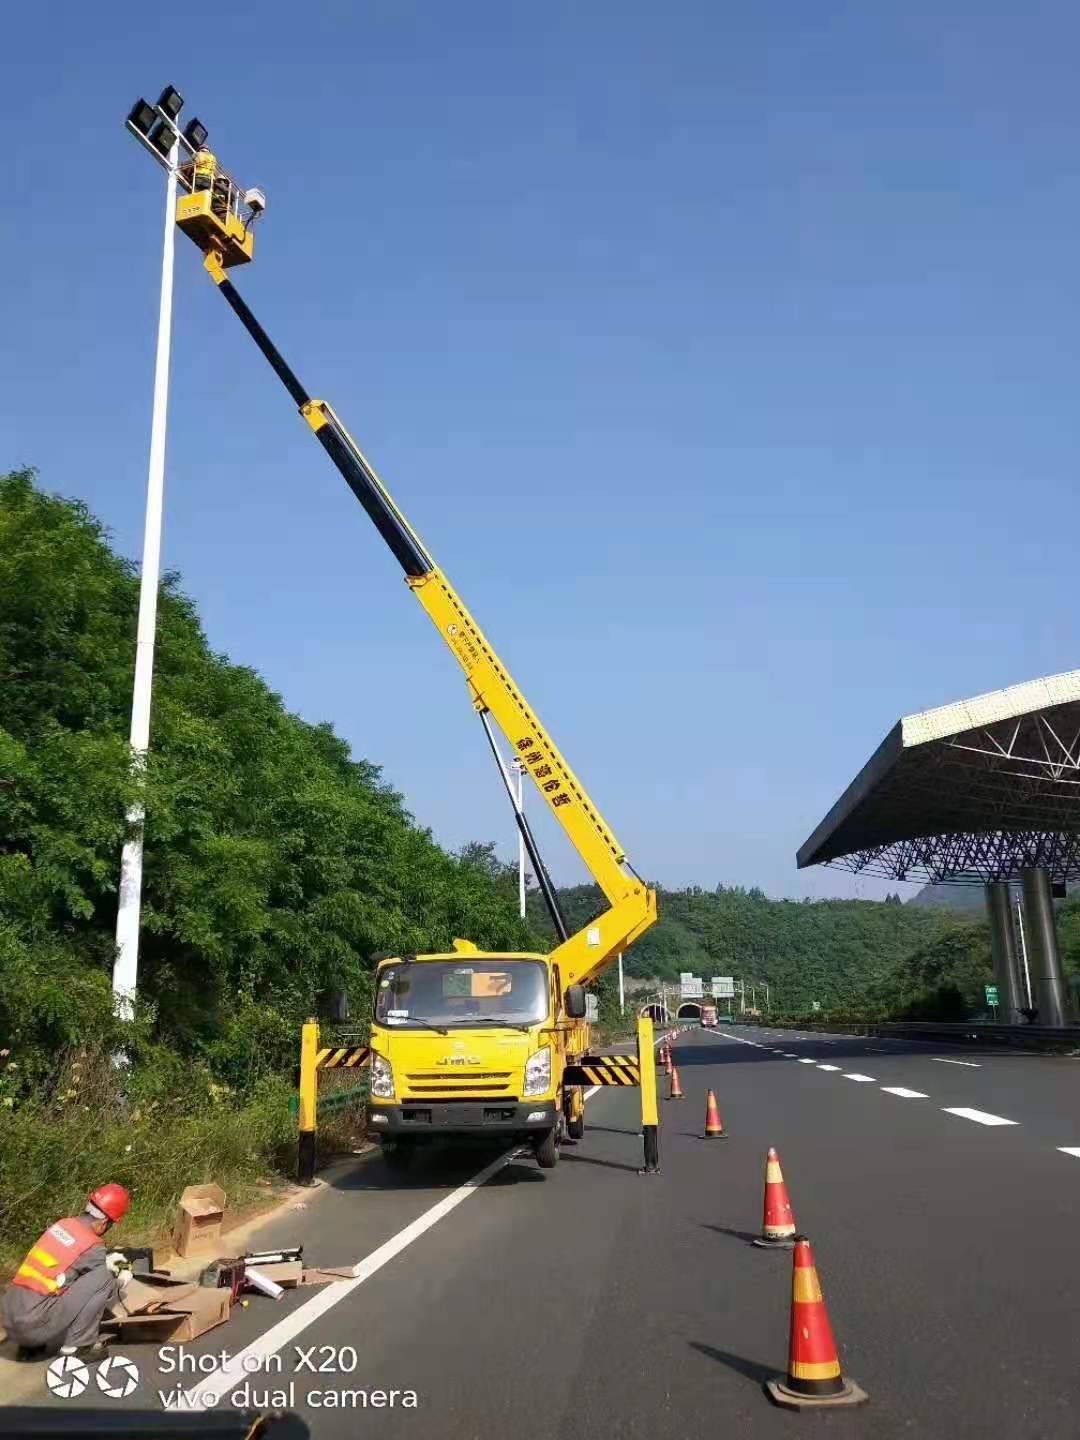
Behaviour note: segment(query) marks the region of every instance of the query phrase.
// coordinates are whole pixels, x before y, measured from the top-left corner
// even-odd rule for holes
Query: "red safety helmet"
[[[130,1208],[130,1196],[125,1188],[113,1182],[109,1182],[98,1187],[89,1195],[89,1202],[103,1212],[107,1218],[115,1223],[120,1221]]]

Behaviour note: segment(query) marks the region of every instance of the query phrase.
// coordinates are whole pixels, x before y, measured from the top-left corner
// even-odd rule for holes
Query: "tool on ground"
[[[685,1098],[680,1082],[677,1068],[672,1064],[670,1071],[670,1081],[669,1094],[668,1098],[671,1100],[680,1100]]]
[[[704,1134],[706,1138],[727,1138],[727,1133],[724,1129],[714,1092],[710,1088],[707,1093],[707,1102]]]
[[[788,1364],[786,1376],[768,1380],[764,1386],[771,1399],[779,1405],[791,1408],[816,1408],[864,1403],[868,1397],[858,1385],[843,1378],[836,1346],[821,1289],[809,1240],[801,1235],[794,1242]]]
[[[757,1246],[789,1248],[793,1245],[797,1229],[791,1204],[782,1172],[778,1154],[775,1148],[769,1147],[766,1158],[762,1236],[752,1241]]]
[[[284,1291],[275,1281],[259,1273],[258,1266],[296,1262],[303,1263],[303,1245],[272,1251],[248,1253],[239,1257],[217,1259],[205,1268],[200,1276],[200,1285],[209,1288],[229,1288],[232,1303],[236,1303],[244,1289],[249,1288],[257,1290],[273,1299],[279,1299]]]

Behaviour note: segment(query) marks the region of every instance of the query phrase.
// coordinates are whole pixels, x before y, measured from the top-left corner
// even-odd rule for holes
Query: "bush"
[[[178,1074],[179,1058],[159,1049],[124,1073],[102,1052],[70,1051],[63,1057],[48,1095],[20,1100],[4,1096],[0,1126],[0,1264],[16,1264],[35,1236],[60,1215],[79,1212],[89,1191],[107,1179],[123,1184],[132,1192],[133,1210],[124,1225],[123,1238],[128,1244],[161,1237],[184,1185],[213,1180],[225,1187],[233,1204],[242,1203],[255,1179],[290,1163],[295,1146],[295,1123],[289,1113],[290,1085],[279,1079],[262,1079],[242,1104],[213,1080],[207,1069],[184,1064]]]

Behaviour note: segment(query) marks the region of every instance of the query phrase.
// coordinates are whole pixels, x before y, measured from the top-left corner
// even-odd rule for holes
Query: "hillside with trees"
[[[164,585],[159,620],[152,739],[144,796],[148,814],[140,985],[160,1035],[230,1071],[244,1067],[248,1050],[277,1054],[326,991],[340,987],[362,1006],[373,951],[444,948],[457,933],[489,946],[525,946],[529,941],[512,904],[474,860],[448,854],[413,819],[374,763],[353,757],[329,725],[309,725],[290,712],[255,672],[213,653],[174,575]],[[54,1041],[85,1033],[87,1013],[108,1008],[119,851],[132,784],[126,756],[138,580],[133,566],[111,553],[101,528],[80,505],[43,496],[26,471],[0,480],[0,1029],[10,1037]]]
[[[792,1015],[808,1014],[816,1001],[822,1011],[852,1016],[950,1018],[980,1011],[983,1005],[983,984],[991,978],[988,934],[985,924],[938,908],[903,905],[897,896],[880,903],[857,900],[770,900],[761,890],[719,886],[714,889],[658,890],[660,920],[628,953],[624,966],[628,976],[673,981],[685,970],[707,978],[716,973],[769,983],[771,1004],[777,1012]],[[573,928],[598,915],[604,901],[593,885],[561,890],[562,905]],[[537,896],[531,898],[537,926],[544,923]]]

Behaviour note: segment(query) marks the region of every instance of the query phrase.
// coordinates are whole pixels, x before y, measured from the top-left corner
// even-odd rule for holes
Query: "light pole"
[[[526,853],[524,839],[519,825],[518,830],[518,872],[519,912],[522,919],[526,917]],[[515,757],[510,766],[517,776],[516,789],[516,802],[519,815],[524,815],[523,800],[523,784],[526,767],[522,760]]]
[[[178,92],[171,85],[163,91],[155,107],[140,99],[127,117],[127,127],[166,170],[164,233],[150,447],[141,572],[130,737],[132,775],[141,790],[149,744],[153,670],[160,568],[171,333],[178,161],[181,145],[190,152],[206,139],[206,130],[194,119],[182,137],[175,123],[184,104]],[[143,868],[145,808],[140,793],[126,813],[127,836],[122,848],[116,928],[116,949],[112,985],[116,1013],[124,1020],[131,1020],[137,987]]]

